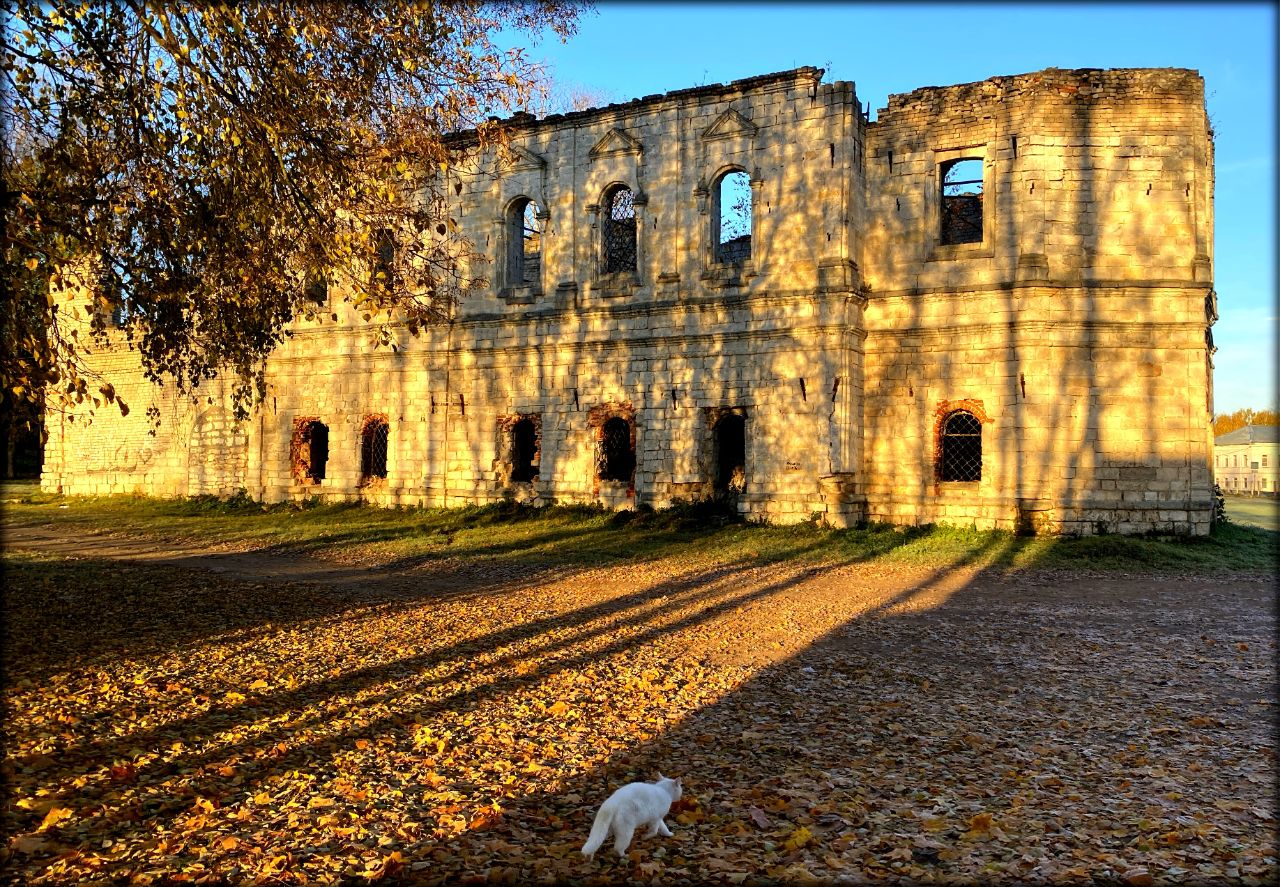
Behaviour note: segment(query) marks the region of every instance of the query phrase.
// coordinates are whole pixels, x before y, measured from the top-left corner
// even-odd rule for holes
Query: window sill
[[[963,259],[979,259],[994,258],[994,250],[992,246],[984,242],[983,243],[936,245],[925,261],[929,262],[948,261]]]
[[[750,259],[739,263],[715,263],[706,267],[701,274],[702,281],[707,285],[714,288],[720,288],[745,285],[758,275]]]
[[[638,274],[634,271],[621,271],[601,274],[596,282],[596,288],[601,296],[608,298],[614,298],[630,296],[639,285]]]
[[[522,305],[533,304],[540,299],[543,294],[541,288],[533,285],[515,287],[509,287],[502,289],[499,293],[499,297],[509,305]]]

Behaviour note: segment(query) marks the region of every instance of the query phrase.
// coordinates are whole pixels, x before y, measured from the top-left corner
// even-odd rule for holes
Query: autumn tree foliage
[[[82,3],[19,0],[8,8],[4,48],[4,180],[7,211],[4,268],[8,292],[30,296],[28,308],[4,328],[3,390],[31,399],[44,387],[53,406],[111,394],[109,380],[91,379],[78,358],[117,324],[139,352],[148,376],[190,390],[221,371],[236,379],[239,407],[246,408],[260,382],[260,367],[292,318],[323,310],[309,294],[337,269],[368,269],[352,275],[350,298],[379,322],[400,321],[413,330],[442,318],[469,284],[463,260],[469,251],[446,212],[449,172],[462,151],[490,148],[504,138],[496,119],[524,107],[537,90],[539,69],[521,50],[505,50],[494,42],[499,30],[569,37],[580,10],[570,3],[424,3],[398,0],[363,3],[244,2],[221,4],[175,0],[100,0]],[[87,336],[43,294],[66,283],[69,267],[87,273],[96,294]],[[475,133],[465,141],[447,137],[462,130]]]
[[[1280,414],[1272,410],[1255,410],[1251,408],[1242,408],[1229,413],[1216,415],[1213,424],[1213,432],[1216,437],[1249,425],[1280,425]]]

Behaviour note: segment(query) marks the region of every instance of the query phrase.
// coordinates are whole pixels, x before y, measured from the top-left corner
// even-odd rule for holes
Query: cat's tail
[[[613,812],[608,804],[604,804],[596,815],[588,838],[581,851],[586,857],[591,858],[608,836],[613,818]]]

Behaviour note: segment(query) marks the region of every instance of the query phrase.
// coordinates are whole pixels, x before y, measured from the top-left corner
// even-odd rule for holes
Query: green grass
[[[339,549],[357,550],[372,560],[389,563],[451,558],[484,558],[593,565],[622,561],[671,558],[700,563],[799,561],[817,563],[848,563],[875,560],[922,565],[972,564],[1007,569],[1046,567],[1131,571],[1221,572],[1274,570],[1280,533],[1232,524],[1220,525],[1209,538],[1099,536],[1082,538],[1025,537],[939,525],[903,528],[875,525],[836,531],[811,523],[785,527],[750,524],[709,503],[664,510],[614,513],[588,506],[552,506],[539,509],[511,504],[449,509],[379,509],[354,504],[262,505],[247,499],[220,500],[212,497],[170,500],[135,497],[65,497],[3,485],[6,521],[47,523],[87,532],[110,530],[216,545],[309,552]]]

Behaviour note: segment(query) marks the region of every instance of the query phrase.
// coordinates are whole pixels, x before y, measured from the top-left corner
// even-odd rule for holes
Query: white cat
[[[668,836],[672,834],[663,821],[673,802],[682,797],[682,779],[667,779],[659,773],[657,783],[634,782],[620,787],[602,805],[596,816],[588,839],[581,851],[590,859],[612,831],[615,837],[615,848],[620,858],[625,855],[636,829],[643,824],[650,825],[646,837],[657,835]]]

